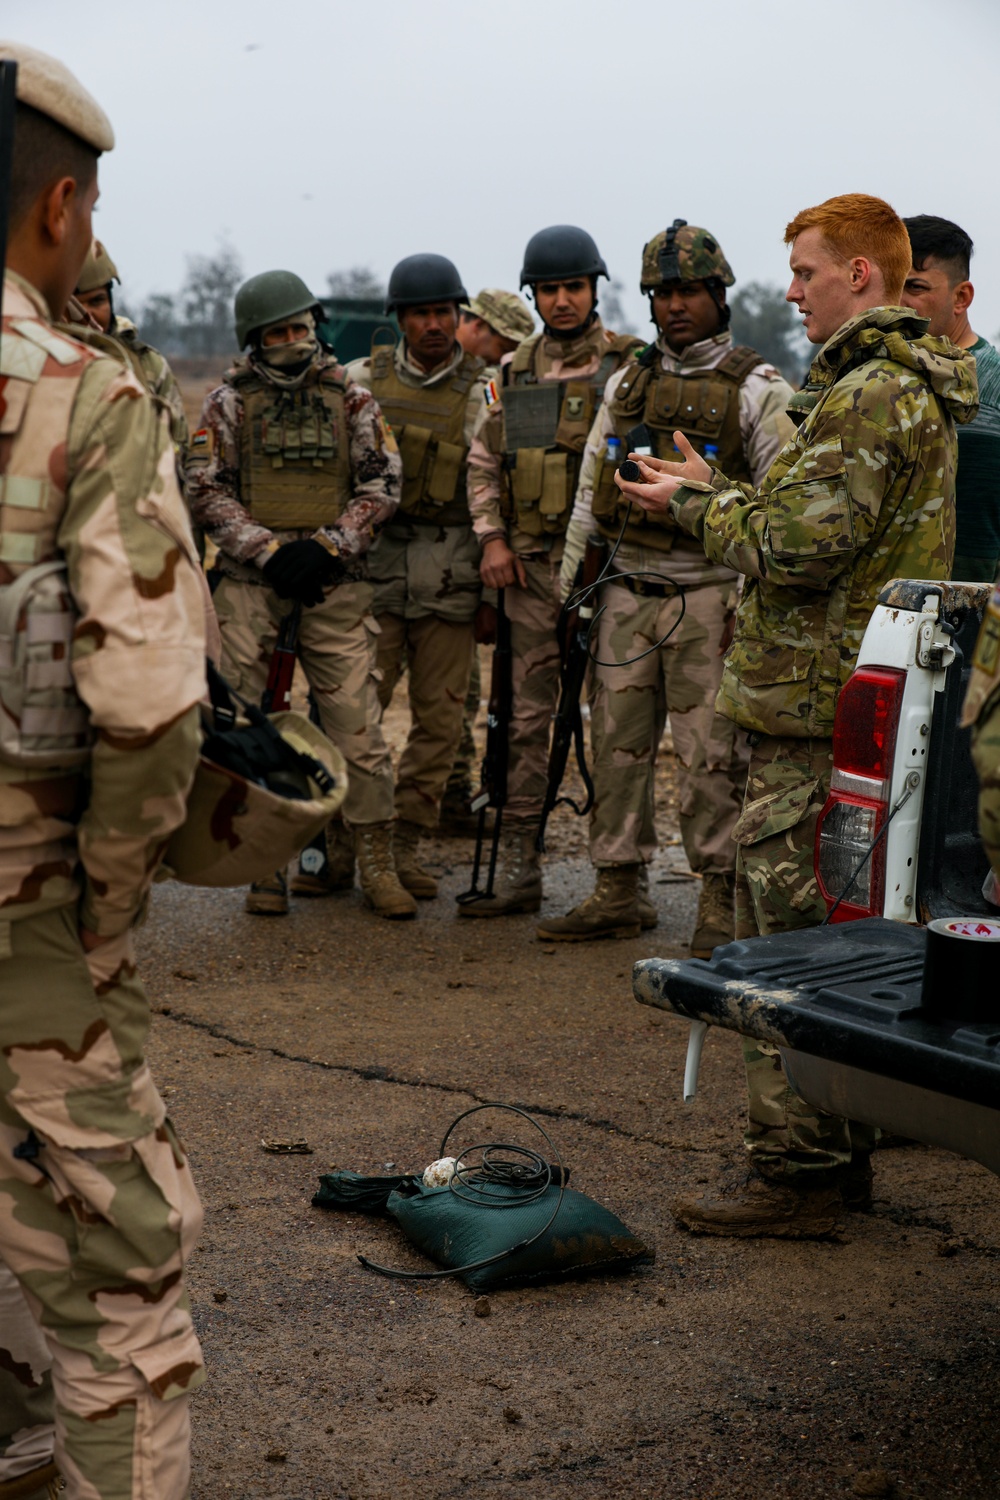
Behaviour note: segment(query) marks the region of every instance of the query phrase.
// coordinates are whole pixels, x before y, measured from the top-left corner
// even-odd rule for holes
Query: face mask
[[[272,368],[287,371],[305,367],[317,353],[319,346],[315,333],[315,319],[311,312],[296,314],[295,320],[307,325],[309,329],[309,336],[293,343],[282,343],[271,346],[260,345],[257,356],[260,361]]]

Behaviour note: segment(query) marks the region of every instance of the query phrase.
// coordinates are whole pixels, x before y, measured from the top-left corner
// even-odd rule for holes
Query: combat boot
[[[836,1174],[837,1182],[844,1205],[849,1212],[868,1213],[873,1209],[873,1178],[872,1155],[870,1151],[853,1150],[850,1163],[837,1169]]]
[[[731,873],[706,873],[702,878],[695,929],[690,942],[690,953],[694,958],[708,959],[715,948],[732,941],[735,936],[735,875]]]
[[[278,871],[272,876],[264,880],[252,883],[245,901],[245,912],[252,914],[286,915],[289,909],[285,871]]]
[[[605,938],[633,938],[639,936],[642,926],[638,898],[638,876],[640,867],[636,863],[597,868],[594,892],[564,917],[548,919],[540,924],[536,930],[538,938],[547,941],[584,941]]]
[[[805,1239],[823,1239],[835,1234],[844,1206],[835,1173],[831,1171],[810,1171],[778,1180],[767,1178],[752,1169],[739,1182],[716,1189],[706,1189],[701,1195],[677,1200],[671,1207],[679,1226],[693,1233],[741,1238],[774,1237]]]
[[[642,930],[650,930],[658,925],[658,912],[649,895],[649,866],[644,863],[639,866],[637,893],[637,900]]]
[[[326,858],[323,862],[316,847],[310,845],[300,854],[297,873],[291,879],[290,890],[293,895],[316,898],[354,889],[355,859],[353,838],[339,818],[327,825],[324,833]]]
[[[542,875],[539,855],[535,845],[537,822],[511,822],[502,838],[502,864],[492,897],[459,904],[459,915],[469,917],[492,917],[522,913],[538,912],[542,898]]]
[[[64,1484],[55,1463],[49,1463],[13,1479],[0,1482],[0,1500],[58,1500],[59,1495],[64,1492]]]
[[[438,883],[435,877],[419,863],[417,856],[419,843],[423,830],[420,826],[407,820],[397,819],[393,831],[393,847],[395,868],[400,884],[419,900],[433,899],[438,893]]]
[[[478,836],[480,814],[470,811],[470,803],[475,793],[467,780],[462,778],[448,781],[441,801],[438,826],[438,832],[445,836],[474,838]],[[484,822],[484,835],[491,836],[493,828],[493,811],[488,809]]]
[[[414,897],[402,886],[396,873],[393,856],[393,826],[391,822],[357,826],[353,831],[361,888],[367,902],[379,915],[389,919],[406,919],[414,917],[417,909]]]

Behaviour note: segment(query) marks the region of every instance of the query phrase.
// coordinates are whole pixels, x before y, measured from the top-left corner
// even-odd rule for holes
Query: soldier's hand
[[[664,512],[668,510],[670,500],[680,486],[687,483],[709,483],[713,473],[711,466],[696,452],[683,433],[676,431],[674,435],[675,444],[683,456],[683,462],[674,462],[634,453],[628,457],[638,464],[642,478],[634,483],[623,480],[619,471],[615,475],[615,481],[625,497],[649,511]]]
[[[486,587],[499,589],[516,585],[526,588],[526,576],[523,564],[502,538],[495,538],[484,545],[480,573],[482,581]]]
[[[473,623],[473,632],[476,643],[489,646],[494,644],[496,636],[497,611],[493,605],[483,602],[478,606]]]

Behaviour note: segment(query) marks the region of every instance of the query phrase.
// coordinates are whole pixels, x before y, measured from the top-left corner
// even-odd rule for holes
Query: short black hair
[[[11,228],[18,228],[39,196],[62,177],[72,177],[82,187],[89,187],[96,173],[99,153],[79,137],[33,107],[18,102],[15,117],[9,211]]]
[[[970,263],[974,248],[972,239],[962,228],[952,221],[932,215],[920,215],[902,219],[910,238],[914,268],[923,270],[928,259],[933,258],[953,268],[955,282],[968,279],[970,272]]]

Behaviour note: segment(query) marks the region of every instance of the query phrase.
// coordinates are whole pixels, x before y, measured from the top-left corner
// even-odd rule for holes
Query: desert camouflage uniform
[[[125,365],[54,329],[40,295],[21,278],[7,274],[0,379],[0,586],[39,562],[62,555],[77,616],[69,668],[97,736],[83,771],[28,769],[0,761],[0,1253],[44,1329],[53,1365],[57,1459],[74,1495],[84,1500],[127,1500],[150,1494],[180,1500],[188,1488],[188,1395],[204,1377],[181,1275],[202,1218],[190,1171],[143,1056],[150,1015],[132,952],[132,933],[169,834],[182,820],[199,749],[198,702],[205,690],[203,605],[199,573],[165,421]],[[109,940],[85,955],[80,926]],[[9,1458],[0,1445],[0,1476]]]
[[[454,502],[441,510],[449,518],[438,521],[405,513],[405,501],[380,536],[368,559],[374,594],[373,612],[379,627],[377,662],[381,678],[379,697],[383,709],[389,705],[405,659],[408,667],[411,729],[396,771],[395,806],[397,818],[427,829],[436,826],[441,798],[459,743],[474,651],[473,620],[480,601],[479,552],[468,514],[463,469]],[[396,378],[416,391],[446,386],[470,360],[458,344],[449,360],[428,374],[414,363],[401,342],[393,353]],[[476,360],[477,369],[465,401],[464,440],[467,448],[485,408],[486,367]],[[354,361],[347,369],[348,379],[371,390],[371,357]],[[396,431],[399,426],[390,405],[385,415]],[[453,518],[456,511],[464,513],[464,521]]]
[[[54,1404],[51,1375],[52,1361],[40,1329],[30,1312],[19,1284],[5,1264],[0,1260],[0,1495],[3,1486],[31,1474],[33,1488],[37,1493],[45,1480],[58,1473],[52,1461],[54,1443]]]
[[[962,726],[972,725],[972,752],[980,783],[979,808],[979,832],[996,877],[1000,882],[1000,576],[997,577],[973,656],[972,672],[962,715]]]
[[[348,788],[343,817],[354,827],[388,822],[394,813],[391,759],[380,729],[376,673],[376,636],[366,558],[371,542],[397,509],[401,469],[397,448],[370,393],[349,382],[344,393],[352,497],[337,522],[317,529],[274,530],[255,522],[241,500],[240,448],[244,399],[228,379],[248,366],[242,359],[227,376],[227,382],[208,394],[186,468],[187,494],[193,517],[219,549],[215,565],[223,575],[213,596],[223,638],[222,673],[243,696],[259,701],[283,617],[295,607],[291,600],[280,600],[265,582],[261,566],[283,542],[312,536],[338,554],[349,568],[345,580],[327,593],[322,604],[302,609],[299,639],[300,658],[319,710],[322,727],[348,763]],[[323,370],[338,368],[332,355],[320,354],[307,381]],[[261,379],[268,380],[267,366],[253,363]]]
[[[968,421],[978,409],[974,362],[923,336],[927,322],[904,309],[872,309],[845,323],[815,358],[806,385],[793,399],[789,413],[800,425],[757,491],[717,475],[713,482],[683,487],[670,504],[680,526],[700,541],[709,560],[746,574],[733,645],[727,654],[717,706],[755,739],[743,812],[736,825],[738,930],[744,935],[807,925],[823,919],[813,874],[814,827],[829,785],[830,747],[837,696],[854,668],[862,638],[880,589],[893,577],[947,579],[955,541],[956,421]],[[848,1160],[846,1122],[812,1112],[788,1090],[776,1056],[762,1068],[760,1046],[747,1044],[750,1117],[747,1143],[758,1166],[773,1173],[827,1168]]]
[[[138,369],[148,392],[167,407],[169,415],[170,429],[179,463],[182,467],[186,458],[189,436],[189,429],[182,396],[177,381],[165,356],[142,340],[135,325],[127,318],[117,315],[110,333],[125,349],[130,359]]]
[[[509,744],[507,815],[512,822],[539,818],[547,784],[547,759],[551,720],[559,694],[559,655],[556,628],[561,603],[559,573],[569,509],[541,536],[525,530],[507,500],[503,464],[506,442],[502,402],[498,400],[489,407],[469,451],[469,507],[480,548],[495,537],[504,538],[525,567],[526,587],[505,589],[505,608],[511,624],[513,707]],[[607,359],[618,368],[642,342],[611,334],[597,319],[583,335],[569,342],[542,333],[527,341],[501,368],[518,359],[529,344],[532,349],[532,369],[538,381],[593,382]],[[590,421],[580,435],[578,452],[582,453]]]
[[[590,823],[590,853],[597,868],[650,861],[658,844],[653,814],[654,763],[668,710],[678,767],[680,828],[689,864],[698,873],[731,873],[736,856],[731,833],[742,805],[748,757],[744,734],[714,707],[723,671],[719,643],[736,601],[735,577],[725,565],[708,563],[700,544],[676,532],[669,551],[625,537],[611,566],[616,574],[642,569],[641,585],[671,579],[685,589],[682,624],[660,649],[633,661],[672,629],[682,611],[678,599],[632,593],[624,584],[603,587],[595,653],[600,663],[631,662],[623,666],[596,665],[591,688],[591,734],[594,758],[595,804]],[[773,367],[758,361],[738,386],[739,432],[749,474],[758,485],[794,429],[784,411],[793,392]],[[612,377],[586,446],[561,580],[564,597],[571,591],[573,557],[593,530],[594,485],[616,425],[610,407],[631,364]],[[662,370],[698,381],[703,371],[716,368],[733,350],[732,336],[727,330],[674,354],[661,334],[657,342]]]

